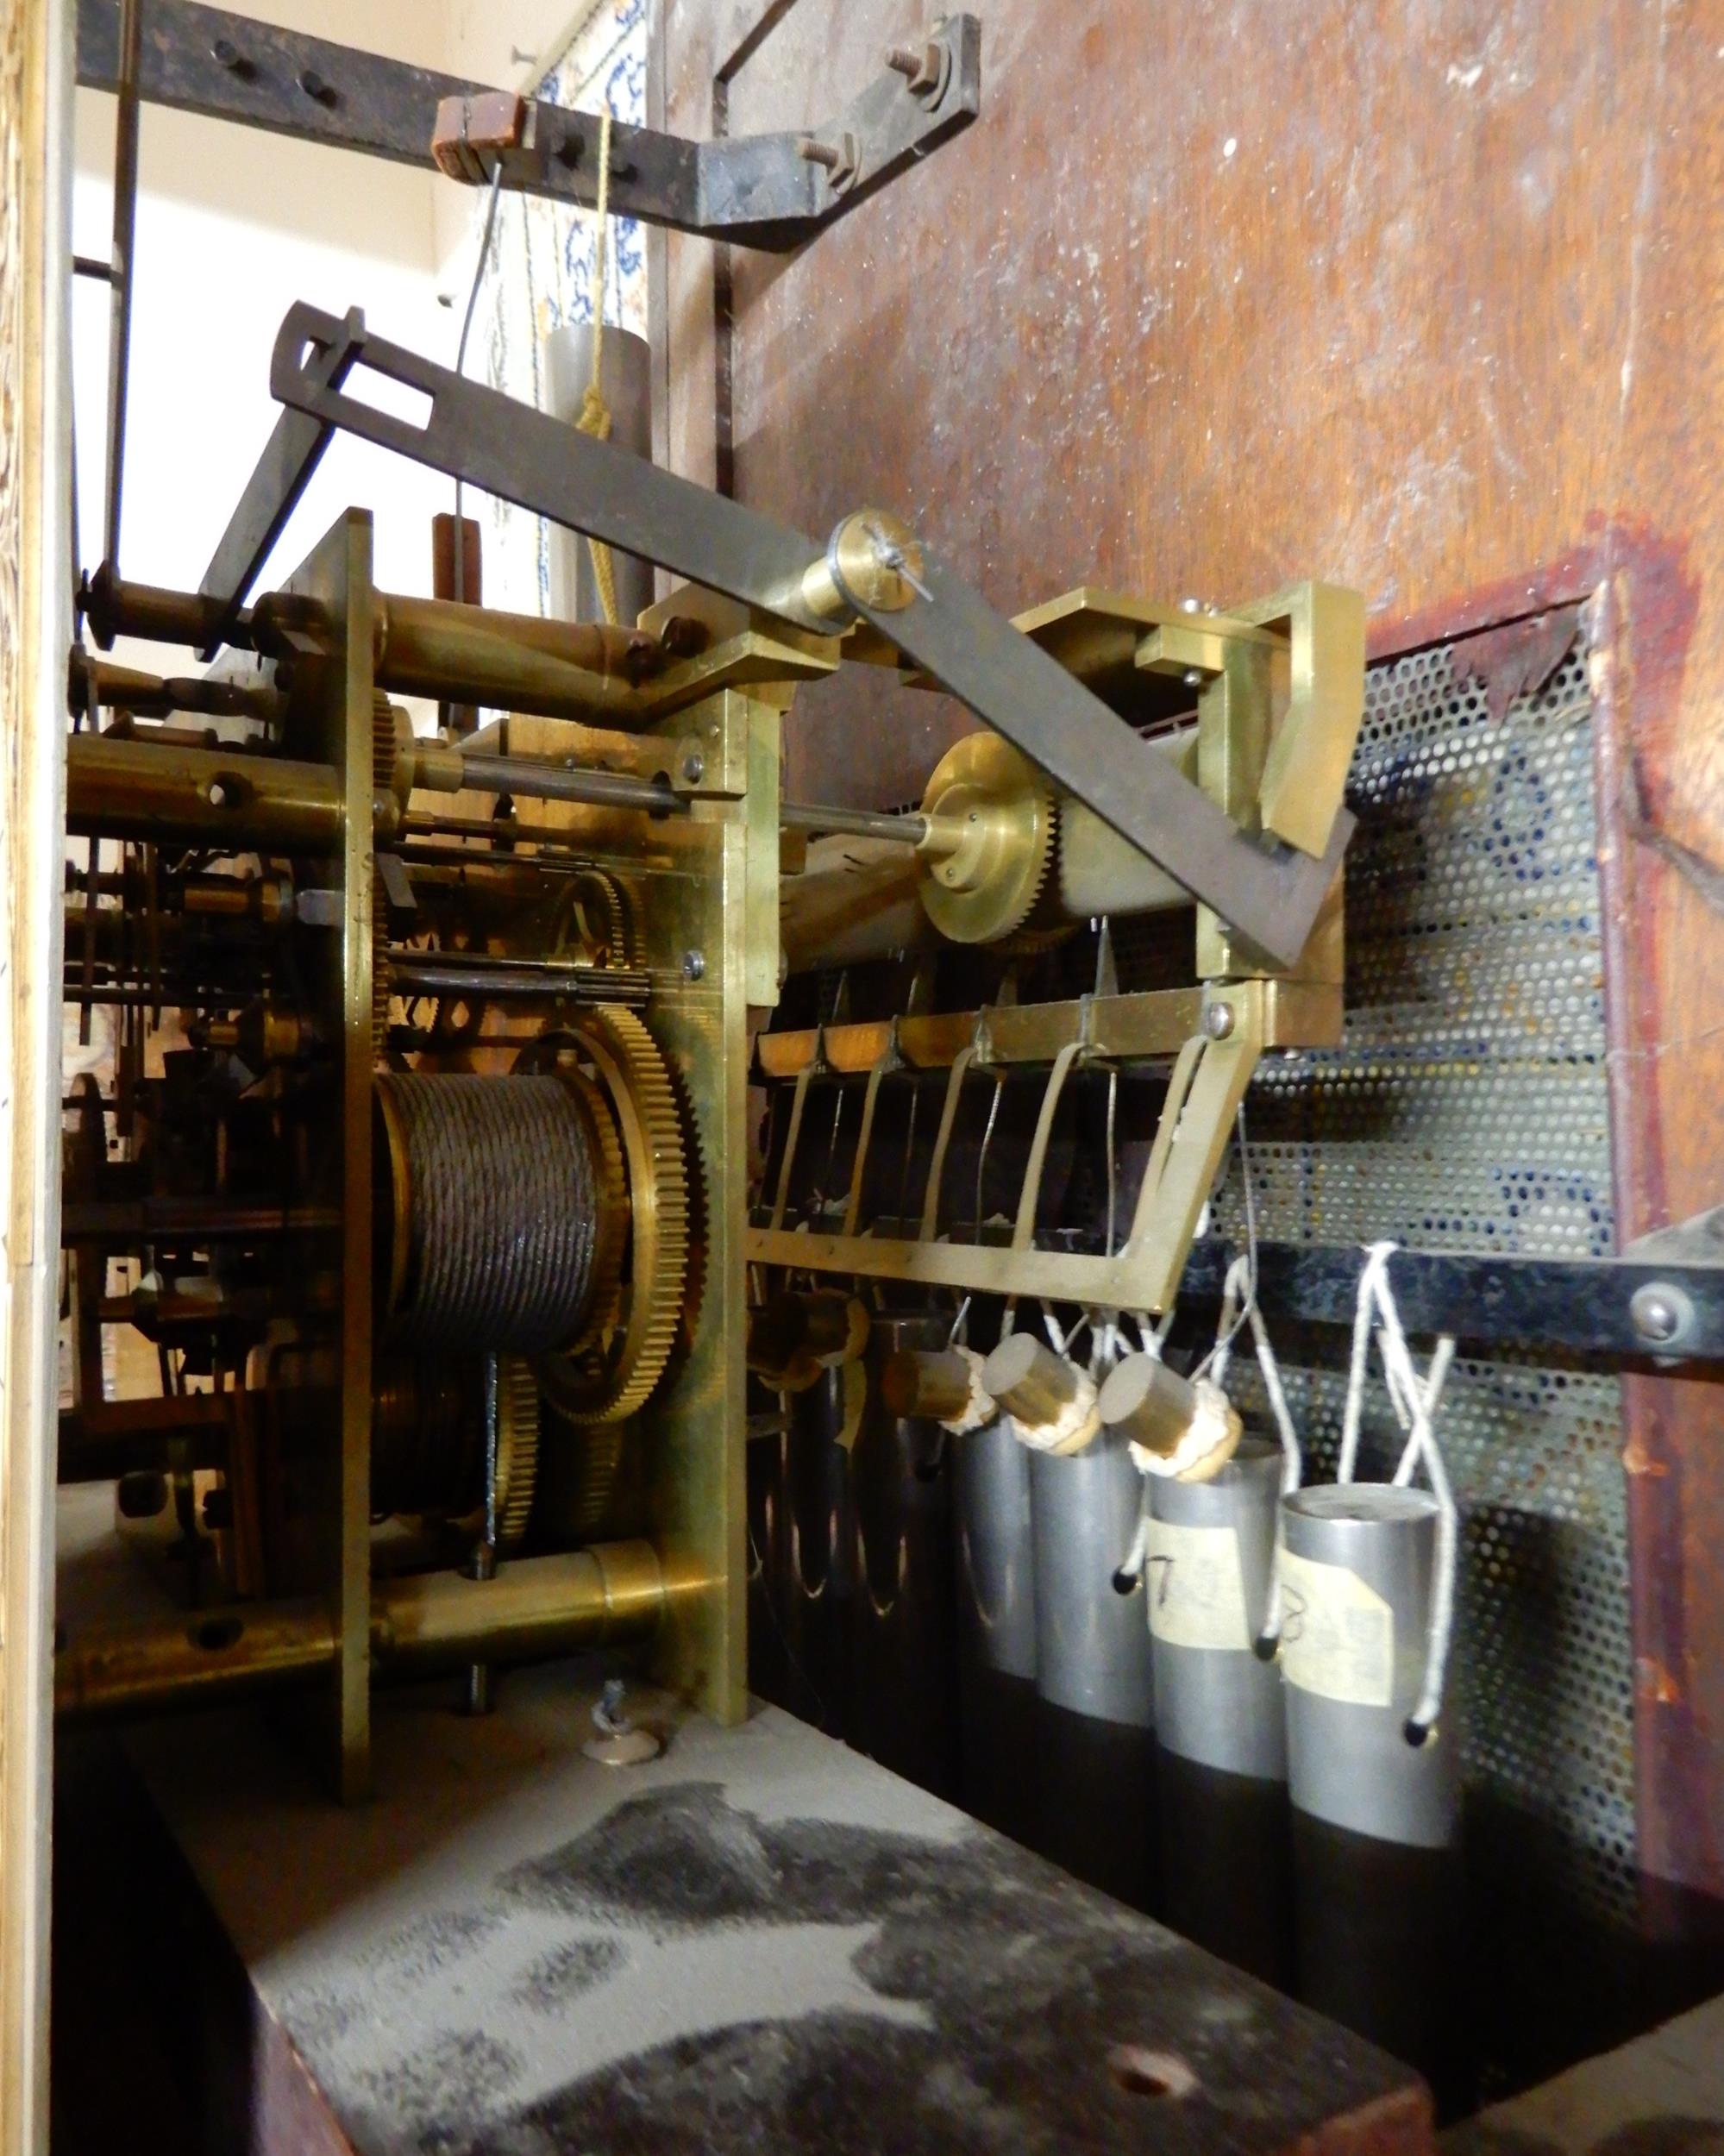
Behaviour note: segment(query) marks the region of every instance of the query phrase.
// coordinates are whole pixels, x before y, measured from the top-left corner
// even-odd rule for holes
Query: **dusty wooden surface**
[[[236,2011],[254,2034],[221,2064],[242,2085],[225,2096],[260,2152],[463,2156],[843,2151],[851,2156],[1088,2156],[1100,2150],[1202,2156],[1298,2150],[1307,2156],[1431,2156],[1430,2100],[1408,2068],[1063,1874],[776,1708],[724,1729],[639,1686],[631,1711],[668,1740],[660,1758],[621,1770],[582,1757],[600,1670],[565,1663],[510,1673],[486,1722],[454,1714],[447,1687],[378,1696],[373,1802],[346,1811],[330,1805],[260,1719],[242,1714],[206,1720],[201,1755],[185,1745],[185,1725],[146,1727],[126,1747],[179,1852],[213,1916],[244,1967]],[[143,1940],[144,1966],[180,1928],[167,1919]]]
[[[1336,0],[1298,9],[1271,0],[975,0],[983,21],[983,116],[973,128],[793,259],[732,257],[727,334],[710,248],[672,239],[662,254],[662,451],[676,467],[824,535],[840,514],[872,499],[906,512],[997,605],[1013,609],[1088,579],[1158,597],[1226,603],[1314,573],[1364,589],[1380,652],[1595,594],[1596,666],[1610,720],[1599,749],[1620,1225],[1625,1238],[1715,1203],[1724,1069],[1724,529],[1717,517],[1724,323],[1724,3],[1639,0]],[[1724,1455],[1712,1382],[1644,1379],[1627,1388],[1626,1446],[1634,1545],[1640,1849],[1658,1923],[1703,1921],[1724,1881]],[[692,134],[797,125],[832,110],[920,20],[910,0],[668,0],[655,66],[665,122]],[[959,720],[948,705],[862,681],[805,693],[788,728],[792,791],[884,805],[910,797]]]
[[[53,1462],[58,1288],[59,965],[64,655],[70,633],[69,434],[65,395],[69,303],[70,9],[52,0],[0,0],[0,2156],[19,2156],[46,2146],[47,1895]]]

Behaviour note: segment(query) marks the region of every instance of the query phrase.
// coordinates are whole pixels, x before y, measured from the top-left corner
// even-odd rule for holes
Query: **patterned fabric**
[[[492,255],[475,312],[468,372],[511,396],[542,408],[547,397],[541,342],[556,327],[593,320],[594,218],[574,206],[506,192],[498,204]],[[533,94],[557,104],[596,113],[607,106],[617,121],[643,124],[648,0],[598,0],[539,78]],[[543,615],[549,609],[550,555],[545,522],[501,501],[479,497],[472,511],[482,521],[485,602],[508,610]],[[643,229],[633,219],[613,218],[606,266],[604,320],[644,336],[647,328],[647,279]],[[477,229],[482,233],[486,205],[486,191],[477,190],[473,210]]]

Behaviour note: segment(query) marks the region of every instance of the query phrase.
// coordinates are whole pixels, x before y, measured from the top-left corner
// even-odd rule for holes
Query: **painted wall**
[[[278,409],[266,392],[269,354],[283,312],[298,298],[340,311],[356,303],[381,333],[452,364],[477,248],[483,193],[423,171],[148,106],[143,110],[122,565],[130,578],[195,589]],[[257,16],[479,81],[528,85],[568,47],[596,10],[571,0],[247,0]],[[286,574],[345,506],[361,503],[375,511],[377,579],[387,590],[429,591],[431,515],[453,505],[451,483],[379,449],[338,438],[279,544],[262,582]],[[99,558],[104,493],[109,294],[104,285],[78,278],[73,291],[78,517],[84,562]],[[77,253],[107,259],[110,243],[115,99],[80,90],[76,99],[73,241]],[[505,319],[518,311],[523,335],[536,309],[518,277],[486,309],[486,338],[501,341]],[[579,213],[549,210],[533,220],[536,253],[562,254]],[[526,213],[511,202],[500,220],[496,262]],[[477,323],[469,369],[492,377]],[[643,65],[645,0],[623,0],[639,22],[636,45]],[[159,648],[139,648],[138,663],[160,663]],[[531,574],[517,598],[531,605]]]

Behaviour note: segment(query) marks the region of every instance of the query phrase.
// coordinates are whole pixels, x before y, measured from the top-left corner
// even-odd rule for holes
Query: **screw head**
[[[1635,1332],[1641,1339],[1653,1345],[1667,1345],[1683,1335],[1692,1318],[1692,1307],[1684,1291],[1673,1283],[1654,1282],[1636,1290],[1630,1301],[1630,1318]]]
[[[1225,1002],[1216,1001],[1205,1006],[1202,1019],[1202,1030],[1210,1039],[1219,1041],[1227,1038],[1234,1030],[1235,1018],[1232,1007]]]
[[[682,969],[685,979],[692,982],[698,981],[703,978],[705,971],[705,962],[703,952],[698,950],[690,950],[684,954]]]
[[[680,767],[683,779],[688,785],[699,785],[704,777],[705,767],[704,757],[697,751],[691,750],[684,757]]]

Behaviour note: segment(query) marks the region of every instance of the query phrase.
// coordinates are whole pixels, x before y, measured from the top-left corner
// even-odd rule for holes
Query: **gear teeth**
[[[392,993],[391,969],[386,952],[387,933],[384,922],[373,918],[372,937],[373,946],[371,1034],[372,1059],[374,1064],[381,1059],[386,1041]]]
[[[385,692],[374,691],[373,701],[373,777],[374,791],[384,794],[393,789],[398,749],[397,712]]]
[[[533,1367],[525,1357],[507,1355],[498,1357],[498,1530],[500,1546],[505,1550],[517,1546],[525,1534],[536,1491],[541,1419],[540,1395]]]
[[[595,1163],[598,1186],[596,1212],[599,1219],[621,1219],[628,1202],[628,1184],[624,1150],[613,1113],[599,1089],[578,1075],[571,1078],[586,1101],[597,1146]],[[569,1344],[569,1352],[578,1355],[613,1330],[621,1319],[621,1249],[596,1269],[592,1305],[580,1332]]]
[[[1005,956],[1033,956],[1057,946],[1075,932],[1076,924],[1049,918],[1047,902],[1062,842],[1062,821],[1058,795],[1050,793],[1047,798],[1047,837],[1037,882],[1019,924],[997,939],[993,947]]]
[[[603,1355],[591,1351],[564,1365],[574,1382],[558,1388],[557,1406],[577,1426],[621,1421],[643,1406],[655,1389],[674,1351],[684,1313],[689,1269],[689,1166],[681,1115],[668,1065],[647,1027],[631,1011],[604,1004],[583,1014],[575,1031],[592,1034],[618,1065],[638,1128],[639,1159],[629,1147],[634,1228],[631,1306],[622,1329],[619,1358],[606,1367]]]
[[[393,790],[398,750],[399,714],[384,691],[373,692],[373,785],[375,794],[387,797]],[[386,915],[376,911],[379,902],[375,883],[373,890],[373,931],[372,1052],[373,1063],[380,1059],[386,1038],[391,997],[390,969],[384,952],[388,940]]]

